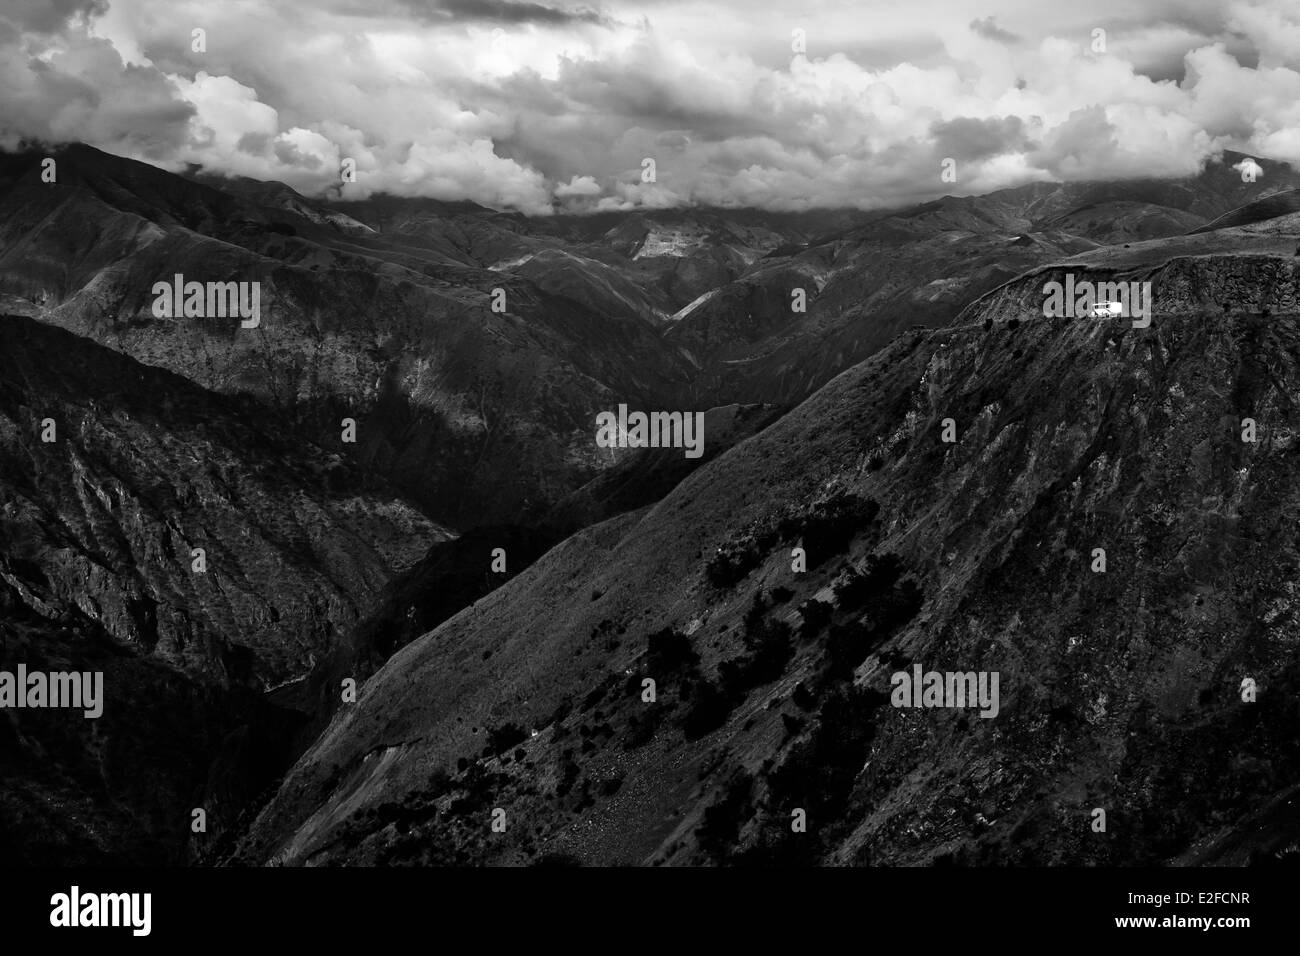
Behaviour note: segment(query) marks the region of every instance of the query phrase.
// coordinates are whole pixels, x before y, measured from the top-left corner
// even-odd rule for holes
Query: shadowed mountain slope
[[[260,407],[208,392],[191,382],[27,317],[0,316],[0,670],[103,672],[103,716],[87,720],[79,710],[5,708],[0,718],[0,762],[5,782],[0,801],[0,837],[6,860],[49,863],[178,863],[190,857],[192,808],[205,808],[212,838],[230,829],[237,811],[274,782],[297,751],[304,716],[280,705],[369,608],[390,578],[448,535],[373,476],[265,420]]]
[[[8,156],[0,164],[0,292],[28,303],[22,311],[222,393],[251,397],[287,426],[322,444],[331,444],[391,478],[429,512],[457,525],[536,515],[596,474],[600,466],[591,437],[595,413],[622,402],[668,408],[686,383],[687,366],[636,308],[601,313],[593,310],[618,289],[608,283],[565,298],[524,277],[485,269],[450,247],[441,253],[425,242],[363,229],[275,188],[257,189],[243,181],[228,192],[82,146],[56,153],[58,182],[41,182],[39,154]],[[194,282],[258,282],[261,295],[260,325],[242,329],[238,318],[156,318],[153,285],[179,274]],[[355,449],[337,445],[343,417],[359,423]],[[503,290],[504,311],[492,310],[495,289]]]
[[[694,473],[655,506],[596,525],[567,540],[507,585],[397,653],[302,758],[244,841],[240,859],[289,862],[520,862],[548,855],[585,862],[1151,863],[1169,860],[1243,821],[1300,774],[1296,609],[1292,582],[1299,560],[1295,527],[1300,332],[1295,315],[1213,314],[1179,297],[1146,331],[1123,319],[999,323],[904,335],[765,430]],[[890,707],[890,673],[923,669],[999,673],[1001,701],[995,718],[960,709],[913,710]],[[1242,418],[1258,422],[1259,442],[1242,442]],[[1245,676],[1261,688],[1256,704],[1238,695]],[[1090,829],[1097,806],[1112,820],[1106,834]],[[791,813],[806,811],[808,833],[791,833]],[[807,571],[792,570],[793,547],[807,549]],[[1211,299],[1223,292],[1213,271],[1201,277]],[[492,809],[505,810],[506,832],[492,832]],[[1106,571],[1095,571],[1096,548],[1106,549]],[[951,417],[958,441],[940,440]]]
[[[448,537],[410,506],[335,455],[284,434],[252,409],[72,335],[22,317],[0,318],[0,405],[4,548],[0,561],[13,562],[6,578],[33,609],[48,608],[51,617],[74,605],[122,643],[218,681],[248,682],[263,688],[303,675],[314,657],[357,617],[394,570],[411,565],[432,541]],[[204,572],[195,572],[193,549],[203,549]]]
[[[532,220],[471,205],[378,198],[354,205],[307,200],[281,184],[182,177],[75,146],[58,154],[59,182],[41,183],[36,154],[0,158],[0,297],[23,314],[0,325],[4,660],[104,667],[118,703],[105,721],[6,712],[0,755],[14,784],[0,804],[8,850],[23,858],[318,862],[1108,862],[1276,859],[1291,830],[1284,797],[1295,780],[1294,543],[1265,540],[1292,523],[1298,220],[1293,173],[1278,164],[1249,184],[1225,160],[1180,183],[1043,184],[883,213],[686,210]],[[593,414],[618,405],[708,409],[705,458],[595,446]],[[1042,284],[1066,275],[1153,283],[1155,323],[1042,319]],[[999,715],[889,707],[889,674],[911,666],[999,673]],[[241,330],[237,318],[156,319],[151,284],[174,275],[264,283],[262,324]],[[201,805],[214,815],[208,837],[192,842],[187,812]],[[468,531],[454,541],[393,489]],[[1119,822],[1113,839],[1087,828],[1098,805]],[[358,704],[338,701],[344,677],[365,681]],[[1244,676],[1263,689],[1257,705],[1236,694]],[[357,445],[340,441],[342,418],[358,420]],[[1255,420],[1261,440],[1241,442],[1242,419]],[[205,548],[208,571],[191,569],[192,548]],[[508,551],[509,571],[490,569],[498,546]]]

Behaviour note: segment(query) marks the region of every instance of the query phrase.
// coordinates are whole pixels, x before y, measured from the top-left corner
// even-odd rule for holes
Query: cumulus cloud
[[[972,21],[955,0],[920,0],[864,18],[850,2],[762,13],[748,0],[610,0],[598,5],[520,0],[252,0],[238,5],[198,0],[13,0],[0,11],[0,145],[76,140],[176,168],[195,163],[212,172],[282,180],[305,192],[353,198],[379,193],[463,200],[538,214],[698,203],[794,210],[811,206],[877,206],[985,191],[1034,180],[1188,175],[1226,147],[1300,164],[1300,10],[1286,0],[1154,0],[1136,18],[1127,0],[1105,0],[1063,11],[997,0]],[[941,181],[941,161],[957,159],[958,182]],[[356,163],[357,182],[342,183],[338,170],[346,158]],[[190,49],[192,27],[207,30],[207,51]],[[806,54],[790,47],[795,28],[806,31]],[[1106,29],[1106,51],[1092,50],[1092,30]],[[644,159],[655,160],[656,181],[642,182]]]
[[[94,17],[101,16],[108,9],[108,0],[7,0],[4,19],[21,30],[47,34],[61,30],[64,26],[73,21],[85,22]]]
[[[592,176],[575,176],[566,184],[560,184],[555,188],[554,193],[558,198],[581,197],[589,197],[599,195],[602,189]]]
[[[88,34],[84,16],[97,8],[91,4],[57,3],[39,14],[20,3],[13,12],[18,20],[0,19],[0,148],[14,149],[24,141],[50,142],[87,141],[107,149],[156,160],[168,160],[183,146],[185,125],[194,111],[169,80],[155,71],[126,64],[109,41]]]
[[[1248,179],[1254,181],[1263,175],[1263,168],[1253,159],[1248,157],[1230,167],[1241,173],[1244,180]]]

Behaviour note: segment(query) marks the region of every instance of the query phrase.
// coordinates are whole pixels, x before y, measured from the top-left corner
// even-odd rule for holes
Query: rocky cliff
[[[296,752],[305,706],[295,689],[374,603],[390,578],[448,535],[391,489],[332,452],[302,441],[262,412],[29,317],[0,317],[0,668],[103,673],[103,714],[87,720],[80,711],[8,708],[0,721],[0,762],[5,783],[0,801],[0,837],[7,860],[74,863],[179,862],[196,851],[196,843],[230,830],[240,809],[275,781]],[[204,837],[190,830],[195,807],[209,815]]]

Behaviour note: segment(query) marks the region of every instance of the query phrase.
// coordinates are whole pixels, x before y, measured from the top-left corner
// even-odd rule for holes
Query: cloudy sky
[[[1300,164],[1300,4],[1294,0],[867,0],[641,0],[5,0],[0,6],[0,148],[75,140],[176,170],[195,163],[212,172],[283,181],[306,193],[362,197],[377,192],[467,200],[532,213],[690,204],[743,205],[775,209],[896,205],[948,194],[973,194],[1033,180],[1185,175],[1225,147]],[[356,183],[339,183],[342,159],[356,161]],[[956,183],[941,180],[944,159],[955,159]],[[655,161],[655,183],[641,181],[644,159]],[[206,50],[195,51],[194,30],[204,30]]]

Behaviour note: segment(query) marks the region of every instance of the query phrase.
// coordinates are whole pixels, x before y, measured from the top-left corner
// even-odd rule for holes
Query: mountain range
[[[102,722],[8,710],[0,727],[0,845],[21,860],[283,864],[362,863],[1046,863],[1271,862],[1294,854],[1296,768],[1295,463],[1300,174],[1277,162],[1248,182],[1231,152],[1190,179],[1041,184],[896,210],[780,212],[703,208],[533,218],[470,204],[380,196],[353,202],[307,198],[280,184],[166,171],[82,146],[0,155],[0,663],[102,664],[110,694]],[[597,446],[594,416],[618,405],[705,413],[705,455]],[[891,707],[891,673],[923,668],[1000,674],[999,717]],[[1043,284],[1066,277],[1151,283],[1154,321],[1043,318]],[[262,319],[156,317],[152,287],[179,274],[199,282],[260,281]],[[1089,829],[1094,809],[1107,809],[1109,830]],[[1260,688],[1257,703],[1240,699],[1244,677]]]

